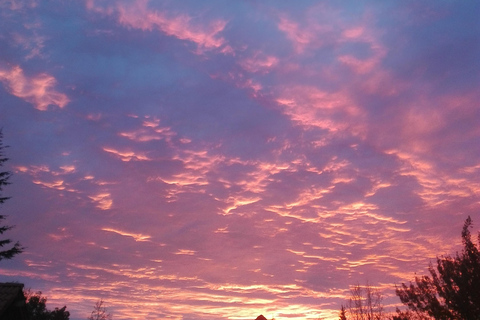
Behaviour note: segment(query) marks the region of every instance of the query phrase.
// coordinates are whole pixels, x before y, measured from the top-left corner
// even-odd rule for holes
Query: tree
[[[62,308],[56,308],[52,311],[49,311],[46,307],[47,298],[43,296],[41,291],[39,291],[34,293],[29,290],[24,290],[24,294],[26,298],[27,313],[30,320],[69,320],[70,313],[66,309],[66,305]]]
[[[48,316],[47,312],[46,305],[47,298],[42,296],[42,292],[40,291],[33,293],[28,289],[23,291],[26,299],[27,312],[31,320],[48,320]]]
[[[400,311],[397,307],[397,313],[396,315],[392,315],[392,320],[431,320],[431,318],[420,315],[416,313],[414,313],[409,310],[405,311]]]
[[[12,240],[10,239],[0,239],[0,248],[2,249],[7,246],[11,248],[0,251],[0,261],[4,259],[11,259],[16,255],[22,252],[24,248],[17,242],[11,246]],[[7,171],[2,171],[4,172],[0,172],[0,192],[1,192],[6,185],[10,184],[9,179],[11,176],[11,172]],[[7,147],[3,145],[3,137],[2,130],[0,130],[0,167],[2,167],[5,162],[9,160],[4,156],[4,149]],[[13,228],[13,226],[1,225],[0,228],[0,235]],[[1,193],[0,194],[0,205],[10,198],[8,197],[2,197]],[[6,215],[0,215],[0,220],[6,219]]]
[[[342,304],[340,313],[339,318],[341,320],[347,320],[346,315],[346,310],[344,306]]]
[[[399,320],[411,315],[419,319],[454,320],[459,319],[480,320],[480,255],[478,247],[472,241],[469,229],[473,226],[470,216],[466,220],[462,232],[463,249],[461,254],[457,253],[455,257],[448,256],[437,258],[436,271],[430,263],[429,270],[430,276],[416,277],[414,282],[407,286],[403,282],[401,286],[395,290],[402,303],[408,307],[407,311],[398,311]],[[480,231],[477,239],[480,246]]]
[[[55,308],[55,310],[51,311],[49,320],[69,320],[70,313],[68,312],[70,311],[66,311],[66,306],[65,306],[61,308]]]
[[[373,287],[368,284],[362,287],[358,284],[351,289],[351,296],[348,301],[346,306],[342,306],[340,317],[341,320],[380,320],[386,318],[384,311],[382,302],[383,298],[379,290]]]
[[[91,314],[87,319],[90,320],[110,320],[112,319],[112,315],[107,313],[106,306],[105,308],[104,302],[101,298],[99,301],[97,301]]]

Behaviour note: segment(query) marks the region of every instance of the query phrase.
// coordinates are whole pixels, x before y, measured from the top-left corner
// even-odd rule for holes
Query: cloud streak
[[[218,35],[225,27],[227,22],[222,20],[211,21],[207,26],[197,25],[193,24],[191,16],[184,14],[168,15],[168,13],[148,8],[148,1],[141,0],[132,2],[121,2],[116,6],[105,8],[96,5],[96,1],[87,1],[87,8],[93,11],[105,14],[117,14],[119,23],[128,27],[134,28],[146,31],[157,30],[166,34],[166,35],[175,37],[181,40],[186,40],[196,44],[199,52],[216,49],[226,52],[232,49],[226,45],[225,39]]]

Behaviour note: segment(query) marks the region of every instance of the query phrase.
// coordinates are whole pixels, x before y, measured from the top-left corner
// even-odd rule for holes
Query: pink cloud
[[[258,72],[267,73],[270,69],[274,67],[278,64],[279,60],[277,57],[263,54],[258,51],[254,56],[246,59],[240,62],[241,65],[246,71],[254,73]]]
[[[12,0],[8,1],[2,1],[0,4],[0,8],[7,8],[11,10],[21,10],[25,8],[26,7],[33,8],[37,6],[37,0]]]
[[[55,105],[62,108],[68,104],[70,100],[65,94],[57,92],[54,88],[56,84],[56,79],[51,75],[44,73],[31,77],[26,76],[23,71],[18,65],[11,68],[0,68],[0,80],[5,86],[8,92],[34,105],[37,110],[46,111],[50,105]]]
[[[369,45],[372,53],[368,58],[361,59],[351,54],[342,55],[337,58],[339,61],[348,66],[357,74],[365,74],[376,70],[381,61],[387,53],[387,51],[381,43],[377,40],[377,36],[365,26],[361,25],[344,30],[341,35],[340,42],[346,43],[348,42],[357,43],[364,43]]]
[[[315,37],[313,30],[306,28],[301,28],[299,24],[289,19],[285,16],[281,16],[280,21],[278,25],[279,30],[285,33],[286,37],[294,44],[295,51],[299,53],[303,52],[305,48],[309,44],[314,41]]]
[[[82,44],[95,63],[72,79],[82,93],[82,106],[63,111],[61,120],[43,112],[40,120],[6,110],[7,127],[19,122],[10,152],[18,181],[12,187],[13,224],[18,225],[19,240],[32,251],[13,264],[36,272],[2,269],[2,274],[44,290],[53,306],[67,305],[73,316],[88,314],[98,296],[103,296],[117,318],[128,319],[252,319],[259,314],[282,320],[338,318],[338,306],[348,298],[348,285],[370,277],[390,298],[394,295],[390,283],[408,280],[417,271],[421,273],[435,255],[455,251],[455,244],[445,231],[453,227],[453,216],[463,209],[468,213],[478,206],[480,163],[471,150],[480,133],[475,125],[479,95],[449,95],[442,98],[443,88],[413,76],[413,80],[395,76],[404,63],[405,51],[398,51],[395,35],[384,42],[372,23],[350,8],[326,10],[320,5],[303,9],[298,4],[282,17],[267,21],[268,13],[279,11],[279,5],[262,12],[262,5],[231,4],[226,8],[153,1],[122,0],[114,2],[86,0],[90,16],[71,31],[84,36]],[[35,60],[42,64],[42,39],[49,39],[50,58],[74,59],[56,39],[58,23],[49,23],[36,43],[22,35],[13,42],[18,51],[34,54]],[[14,69],[1,70],[0,81],[14,94]],[[218,15],[235,12],[232,23],[207,17],[197,10],[199,6]],[[150,42],[166,37],[165,59],[147,59],[159,54]],[[189,60],[192,51],[216,54],[218,59]],[[131,29],[139,38],[109,36]],[[111,70],[124,62],[131,66],[120,73]],[[53,77],[41,97],[55,89]],[[219,57],[223,53],[233,53],[229,43],[235,43],[236,55]],[[33,81],[19,69],[18,73],[32,86]],[[448,162],[442,163],[441,154],[447,154]],[[35,94],[26,97],[35,105]],[[46,12],[43,5],[34,16]],[[103,65],[104,58],[116,63]],[[428,221],[436,222],[419,230]],[[255,7],[253,13],[241,11]],[[168,11],[159,8],[168,3]]]
[[[323,91],[315,87],[307,86],[297,86],[283,90],[276,100],[279,105],[283,108],[283,112],[291,118],[292,120],[305,126],[314,126],[334,132],[348,128],[353,125],[356,129],[354,131],[358,133],[361,125],[359,120],[362,116],[362,112],[360,108],[356,106],[354,102],[349,96],[347,92],[334,92],[332,93]],[[334,115],[343,114],[342,120],[338,120]],[[353,124],[358,123],[358,125]]]
[[[139,129],[133,131],[123,132],[119,133],[120,136],[125,137],[131,140],[139,142],[146,142],[148,141],[165,139],[166,141],[170,142],[172,138],[177,134],[168,127],[159,127],[159,120],[150,120],[148,119],[143,122],[143,127]]]
[[[339,33],[344,29],[337,11],[323,4],[319,4],[309,8],[301,19],[296,19],[291,17],[286,14],[280,14],[277,26],[280,31],[284,32],[286,38],[292,42],[294,49],[296,53],[304,53],[306,49],[313,48],[318,48],[328,44],[333,44],[337,42],[339,37]]]
[[[306,14],[305,21],[301,24],[289,18],[285,15],[281,15],[277,26],[293,44],[294,48],[297,53],[304,53],[306,49],[318,48],[328,44],[334,45],[335,51],[340,51],[347,44],[364,43],[370,46],[371,52],[370,56],[360,58],[352,54],[337,54],[337,60],[348,67],[354,72],[358,74],[365,74],[374,71],[387,52],[377,39],[378,35],[369,28],[368,23],[368,15],[360,19],[364,21],[357,22],[350,24],[346,24],[333,12],[329,11],[328,16],[325,13],[325,8],[320,6],[312,8],[310,14]],[[318,19],[319,15],[323,19]]]
[[[151,160],[149,157],[142,153],[140,153],[133,151],[120,151],[113,148],[105,147],[102,149],[107,152],[116,156],[125,162],[132,161],[146,161]]]
[[[152,237],[151,236],[142,234],[137,234],[123,231],[111,228],[102,228],[101,230],[118,234],[122,236],[129,237],[133,238],[135,241],[150,241],[148,240]]]
[[[205,50],[219,49],[222,53],[231,53],[231,48],[227,46],[224,38],[218,35],[225,29],[227,21],[221,20],[212,21],[207,25],[201,25],[193,23],[191,18],[188,14],[168,15],[167,13],[149,9],[147,0],[142,0],[123,3],[118,4],[116,8],[101,8],[95,5],[95,1],[87,1],[87,8],[94,11],[109,14],[118,13],[118,21],[122,24],[129,27],[138,29],[151,31],[156,29],[170,36],[196,43],[200,53]]]

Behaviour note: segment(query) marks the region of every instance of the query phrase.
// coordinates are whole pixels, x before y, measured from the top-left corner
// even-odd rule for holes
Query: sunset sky
[[[279,320],[336,319],[352,285],[369,283],[383,291],[387,307],[401,304],[394,294],[395,285],[427,272],[428,265],[436,257],[461,250],[461,228],[468,215],[472,216],[475,234],[480,228],[480,1],[205,1],[101,0],[71,1],[0,0],[0,124],[10,160],[0,169],[14,172],[1,196],[12,196],[0,209],[14,229],[3,235],[26,246],[25,252],[9,261],[0,261],[0,282],[18,281],[48,297],[47,308],[67,306],[73,320],[87,319],[96,301],[102,298],[115,320],[143,319],[206,320],[254,320],[259,314]]]

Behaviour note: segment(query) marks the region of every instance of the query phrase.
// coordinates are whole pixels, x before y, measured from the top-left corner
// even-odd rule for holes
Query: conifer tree
[[[0,239],[0,261],[4,259],[10,259],[24,250],[18,241],[12,245],[12,239]],[[10,198],[8,197],[4,197],[1,193],[6,185],[10,184],[9,180],[11,176],[11,172],[7,171],[2,171],[0,174],[0,205]],[[3,137],[2,130],[0,130],[0,167],[4,166],[3,165],[8,159],[4,154],[4,149],[7,147],[3,145]],[[3,235],[7,231],[13,228],[13,226],[4,225],[0,225],[0,235]],[[6,219],[5,215],[0,214],[0,221]]]

